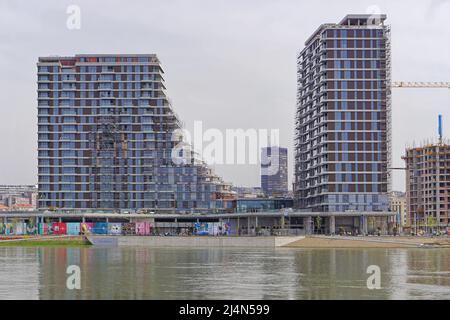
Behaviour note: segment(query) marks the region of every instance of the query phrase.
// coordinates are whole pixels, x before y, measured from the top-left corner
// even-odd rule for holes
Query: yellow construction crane
[[[405,81],[401,81],[399,82],[392,82],[391,87],[394,88],[445,88],[450,89],[450,82],[419,82]],[[391,166],[390,170],[406,170],[406,168],[392,167]]]
[[[406,82],[402,81],[404,82],[392,82],[391,87],[394,88],[445,88],[450,89],[450,82]],[[443,116],[439,115],[439,132],[440,134],[439,139],[439,143],[443,142],[442,141],[442,117]]]
[[[401,81],[403,82],[392,82],[392,88],[445,88],[450,89],[450,82],[407,82]]]

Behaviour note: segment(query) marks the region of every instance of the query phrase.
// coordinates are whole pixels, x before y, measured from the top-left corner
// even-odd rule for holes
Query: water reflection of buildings
[[[69,265],[75,265],[80,266],[80,270],[84,270],[83,262],[81,258],[84,249],[76,248],[68,248],[62,247],[58,248],[44,247],[39,249],[38,257],[41,270],[39,277],[40,282],[39,293],[40,299],[80,299],[81,297],[79,290],[67,290],[66,285],[67,277],[66,270]],[[84,277],[81,277],[81,285],[83,288],[85,284]]]
[[[396,267],[390,269],[390,275],[391,286],[395,287],[397,290],[392,290],[389,299],[406,299],[409,295],[408,289],[405,285],[408,281],[408,251],[404,250],[394,250],[390,256],[390,264]]]
[[[46,248],[42,248],[39,257],[42,271],[40,277],[41,284],[39,294],[41,299],[139,299],[158,298],[158,293],[164,293],[165,287],[172,274],[171,270],[157,264],[155,253],[147,248]],[[70,290],[65,287],[67,278],[66,269],[68,265],[79,265],[81,270],[81,290]],[[160,277],[161,273],[165,275]]]
[[[20,299],[33,300],[39,298],[39,264],[37,258],[37,252],[35,248],[13,247],[2,247],[0,250],[0,300],[13,299]]]
[[[389,285],[390,280],[388,276],[382,277],[381,290],[369,290],[367,287],[367,279],[370,275],[366,273],[367,267],[373,264],[379,265],[382,271],[389,270],[390,266],[387,262],[386,256],[387,252],[383,250],[345,249],[315,249],[305,251],[304,254],[297,256],[296,261],[297,272],[303,275],[299,284],[299,295],[296,299],[388,299]]]
[[[190,249],[130,247],[126,248],[40,248],[39,253],[39,298],[44,299],[246,299],[403,299],[418,297],[450,297],[450,293],[445,292],[450,284],[450,250],[402,249],[281,249],[203,248]],[[81,268],[81,290],[66,290],[66,266],[77,263]],[[371,290],[367,289],[367,268],[371,265],[378,265],[381,271],[381,290]]]
[[[368,276],[365,272],[368,265],[378,263],[383,270],[389,270],[390,266],[385,251],[347,250],[311,250],[273,249],[269,250],[215,249],[155,249],[141,248],[97,249],[49,249],[45,248],[41,250],[41,275],[40,298],[45,299],[234,299],[240,297],[247,299],[343,299],[356,296],[369,299],[374,298],[389,298],[385,290],[374,292],[366,289],[366,280]],[[82,271],[82,290],[67,290],[65,286],[66,279],[65,268],[71,264],[79,264]]]
[[[448,288],[450,287],[450,250],[446,249],[425,249],[419,250],[420,249],[408,251],[407,260],[408,279],[407,280],[408,284],[417,284],[439,286],[448,292]],[[419,289],[417,293],[421,293]]]

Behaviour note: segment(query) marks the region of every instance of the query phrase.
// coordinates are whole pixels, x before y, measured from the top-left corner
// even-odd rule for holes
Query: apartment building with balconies
[[[304,49],[299,53],[297,62],[298,78],[295,142],[295,162],[294,195],[296,208],[320,212],[371,211],[388,211],[388,190],[390,186],[390,178],[388,174],[390,159],[390,103],[390,28],[385,23],[386,16],[348,15],[340,22],[321,25],[306,41]]]
[[[186,148],[177,148],[181,142],[180,135],[175,133],[182,127],[166,95],[162,68],[158,57],[153,54],[83,54],[69,57],[40,57],[38,63],[38,149],[39,209],[108,210],[146,210],[158,212],[181,213],[205,211],[212,212],[232,210],[233,193],[230,186],[212,172],[204,162],[196,160]],[[173,160],[180,155],[184,157],[182,163]]]

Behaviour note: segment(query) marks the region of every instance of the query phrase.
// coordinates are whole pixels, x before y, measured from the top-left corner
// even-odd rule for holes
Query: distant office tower
[[[298,82],[295,149],[295,182],[294,192],[297,208],[320,212],[369,211],[387,211],[389,182],[388,171],[390,160],[390,28],[383,24],[387,16],[381,15],[379,19],[368,15],[348,15],[339,24],[323,24],[305,41],[305,47],[298,56]]]
[[[134,55],[77,55],[73,57],[40,57],[38,64],[38,96],[39,208],[130,210],[146,209],[163,212],[220,211],[231,209],[231,186],[224,183],[203,163],[193,159],[183,163],[173,163],[172,153],[179,142],[175,131],[180,128],[179,121],[166,96],[162,69],[157,56],[152,54]],[[183,149],[173,154],[189,159]]]
[[[261,163],[261,188],[266,196],[285,196],[288,192],[288,152],[287,148],[275,147],[266,147],[262,148]]]
[[[409,217],[410,225],[413,231],[422,231],[426,232],[437,228],[444,230],[448,227],[450,207],[450,144],[441,143],[435,144],[429,144],[421,147],[406,149],[406,153],[403,158],[406,164],[406,185],[407,209]]]

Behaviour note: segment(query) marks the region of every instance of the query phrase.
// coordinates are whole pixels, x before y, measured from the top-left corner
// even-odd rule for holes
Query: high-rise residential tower
[[[388,204],[390,144],[390,27],[384,24],[386,16],[356,15],[347,15],[340,23],[323,24],[306,40],[305,47],[298,56],[298,83],[295,146],[295,192],[296,208],[319,212],[372,211],[387,211]]]
[[[40,57],[38,63],[38,140],[39,208],[130,210],[148,209],[160,212],[224,211],[231,208],[231,186],[224,183],[202,161],[198,161],[193,157],[186,157],[186,148],[179,148],[180,142],[178,132],[180,123],[166,96],[162,68],[155,54],[129,55],[106,55],[78,55],[71,57]],[[184,161],[178,161],[181,154]]]
[[[271,146],[269,147],[262,148],[261,160],[261,188],[266,196],[285,196],[288,192],[288,149],[276,146]]]

